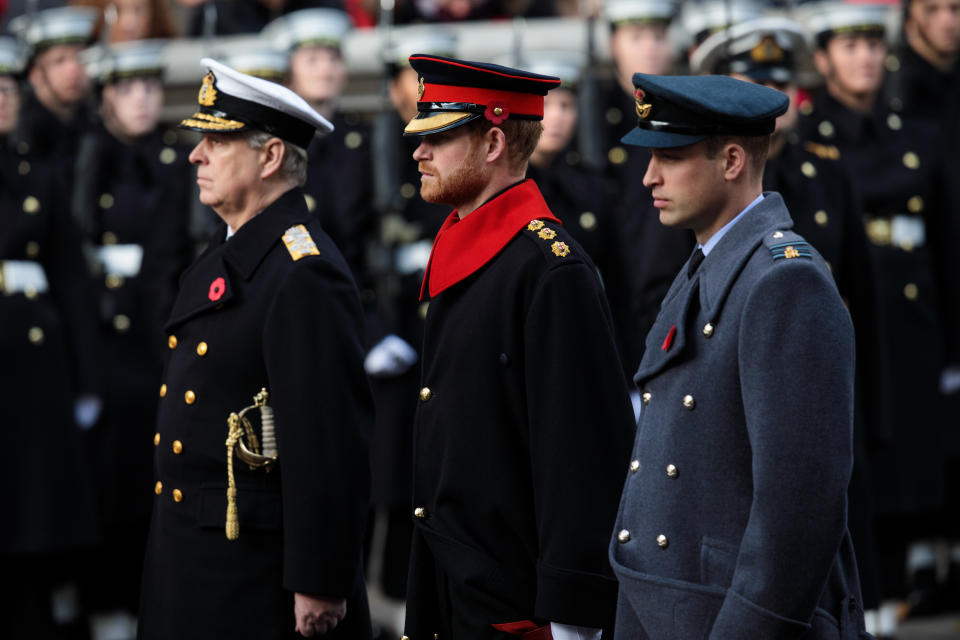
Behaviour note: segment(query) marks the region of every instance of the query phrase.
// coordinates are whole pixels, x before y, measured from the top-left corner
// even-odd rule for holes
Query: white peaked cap
[[[727,2],[723,0],[707,0],[699,2],[693,1],[684,4],[681,20],[682,26],[689,36],[694,39],[705,33],[711,34],[734,24],[761,17],[764,13],[764,8],[758,3],[752,1],[744,2]]]
[[[87,70],[88,75],[103,84],[130,77],[161,76],[164,70],[162,55],[167,41],[162,39],[148,39],[131,41],[112,44],[108,47],[98,46],[92,47],[82,52],[81,58]]]
[[[670,21],[676,14],[678,5],[674,0],[608,0],[604,5],[604,12],[609,22],[616,24],[636,22],[649,22],[653,21],[664,22]]]
[[[875,30],[882,33],[888,23],[888,17],[891,10],[891,5],[863,3],[852,3],[836,1],[826,1],[806,4],[798,8],[798,12],[811,34],[816,37],[832,32]]]
[[[767,16],[739,23],[727,29],[714,33],[701,43],[690,57],[691,73],[704,74],[716,73],[715,66],[721,58],[737,56],[753,50],[764,38],[771,37],[782,50],[794,52],[794,57],[802,56],[806,52],[807,40],[807,33],[803,25],[793,20],[778,16]]]
[[[261,35],[282,50],[290,51],[302,46],[325,46],[339,48],[344,36],[352,29],[352,21],[347,13],[338,9],[317,7],[295,11],[284,15],[272,21],[263,28]]]
[[[68,44],[85,43],[91,38],[99,11],[90,7],[60,7],[41,11],[33,16],[23,14],[10,21],[9,30],[34,49],[60,44]]]
[[[239,72],[210,58],[203,58],[200,63],[209,70],[204,78],[198,97],[199,111],[179,124],[183,128],[210,133],[229,133],[250,130],[261,130],[306,149],[317,130],[323,134],[333,131],[333,125],[315,110],[301,97],[289,89],[276,83]]]

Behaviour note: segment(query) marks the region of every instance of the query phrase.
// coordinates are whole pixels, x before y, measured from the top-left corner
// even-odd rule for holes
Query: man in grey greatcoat
[[[650,188],[662,224],[694,230],[698,248],[673,282],[649,335],[636,379],[643,400],[638,429],[610,549],[610,560],[620,582],[616,638],[809,639],[865,637],[856,564],[846,522],[846,491],[852,464],[854,337],[850,319],[824,260],[792,227],[791,217],[777,192],[762,192],[762,174],[775,118],[787,109],[788,98],[778,91],[721,76],[675,77],[635,74],[637,125],[623,142],[651,149],[652,157],[642,181]]]

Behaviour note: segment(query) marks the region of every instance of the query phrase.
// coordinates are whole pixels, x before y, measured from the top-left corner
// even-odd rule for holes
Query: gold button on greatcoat
[[[173,500],[178,503],[183,501],[183,496],[182,492],[178,489],[174,489],[172,493]]]
[[[918,169],[920,165],[920,160],[918,155],[911,151],[904,154],[902,159],[904,166],[910,169]]]
[[[156,495],[160,495],[162,492],[163,487],[162,482],[158,481],[157,481],[154,488],[154,491]]]
[[[626,543],[631,539],[631,535],[629,531],[625,529],[621,529],[617,534],[617,538],[620,543]]]
[[[29,214],[33,214],[37,213],[40,209],[40,202],[36,197],[32,196],[27,196],[24,200],[22,204],[22,208],[25,213]]]
[[[29,241],[26,245],[26,255],[31,258],[35,257],[39,254],[40,248],[39,244],[35,241]]]
[[[664,534],[657,535],[657,542],[658,546],[662,549],[666,549],[669,543],[667,538]]]
[[[631,461],[629,468],[631,473],[636,473],[640,470],[640,465],[639,460],[636,460],[636,459]]]
[[[595,227],[597,223],[597,219],[595,214],[589,211],[582,213],[579,218],[579,223],[581,227],[587,230],[591,230]]]
[[[695,400],[692,395],[684,395],[682,402],[683,406],[688,409],[693,410],[696,405]]]
[[[127,332],[130,328],[131,324],[130,318],[123,314],[119,314],[113,317],[113,325],[115,330],[119,333],[123,333]]]
[[[31,327],[28,332],[28,339],[31,344],[36,345],[41,345],[44,340],[44,334],[43,330],[39,327]]]
[[[177,348],[176,347],[178,343],[177,337],[174,335],[170,335],[168,339],[168,347],[171,349]]]
[[[817,171],[814,165],[811,162],[807,161],[802,163],[801,167],[801,171],[803,175],[809,178],[813,178],[817,176]]]
[[[416,507],[414,510],[414,516],[419,519],[424,520],[427,516],[427,510],[423,507]]]
[[[114,204],[114,196],[109,193],[105,193],[100,196],[98,204],[103,209],[110,209]]]
[[[704,326],[702,330],[703,335],[708,338],[712,337],[714,330],[714,325],[708,322]]]
[[[908,283],[904,288],[904,295],[907,299],[912,301],[917,299],[918,295],[918,288],[916,284],[912,283]]]
[[[427,387],[424,387],[420,390],[419,397],[421,401],[425,402],[429,401],[432,397],[432,393],[431,389]]]
[[[181,454],[183,450],[183,445],[181,441],[175,440],[172,444],[172,451],[176,454]]]
[[[187,390],[184,396],[186,404],[193,404],[196,400],[196,394],[191,390]]]
[[[828,121],[824,120],[819,123],[818,127],[818,131],[823,137],[828,138],[832,137],[835,133],[835,129],[832,123]]]
[[[642,403],[645,405],[649,405],[650,402],[652,398],[652,393],[648,392],[644,392],[641,397]]]
[[[160,390],[160,396],[161,398],[165,397],[165,396],[167,392],[167,386],[165,383],[161,385]]]
[[[924,208],[924,201],[921,196],[917,195],[910,198],[907,202],[907,208],[910,213],[916,214],[922,212]]]
[[[902,120],[899,115],[895,114],[889,114],[887,118],[887,123],[888,127],[892,130],[900,130],[902,127]]]
[[[158,446],[160,442],[160,433],[158,432],[156,433],[155,433],[153,441],[154,445],[154,446]]]
[[[199,356],[203,356],[207,353],[208,347],[207,342],[200,342],[197,347],[196,351]]]
[[[102,234],[101,241],[103,245],[113,245],[117,244],[118,240],[116,234],[110,231],[107,231]]]
[[[814,220],[817,225],[821,227],[825,227],[828,222],[828,217],[827,213],[823,210],[818,210],[814,215]]]
[[[124,282],[123,277],[115,274],[108,274],[105,278],[105,284],[107,288],[112,289],[116,289],[121,287]]]
[[[676,466],[672,464],[668,464],[666,467],[666,473],[668,477],[674,479],[678,477],[678,470]]]

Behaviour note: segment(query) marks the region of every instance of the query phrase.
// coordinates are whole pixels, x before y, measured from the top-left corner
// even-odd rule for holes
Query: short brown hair
[[[705,153],[708,158],[714,159],[727,144],[736,144],[742,147],[748,156],[751,168],[756,173],[761,174],[765,165],[769,151],[770,135],[756,136],[730,136],[718,135],[708,137],[705,141]]]
[[[543,130],[542,124],[539,120],[509,119],[497,125],[484,118],[479,118],[465,125],[469,134],[478,138],[483,136],[489,130],[495,126],[503,131],[505,137],[509,164],[510,169],[514,171],[525,169],[526,164],[536,147]]]

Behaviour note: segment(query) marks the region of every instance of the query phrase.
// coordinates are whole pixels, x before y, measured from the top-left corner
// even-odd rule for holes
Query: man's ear
[[[830,60],[825,50],[819,48],[814,51],[813,59],[814,65],[819,74],[824,78],[829,78],[832,74]]]
[[[506,142],[504,132],[498,127],[492,127],[484,134],[484,143],[486,146],[486,161],[489,163],[494,163],[500,158],[506,156]]]
[[[286,153],[286,149],[283,141],[277,137],[273,137],[267,141],[259,151],[262,165],[261,172],[261,178],[266,179],[278,173],[282,166]]]
[[[723,163],[723,169],[724,179],[728,181],[733,181],[738,179],[747,169],[749,159],[745,150],[741,145],[732,142],[725,145],[722,150],[721,155]]]

